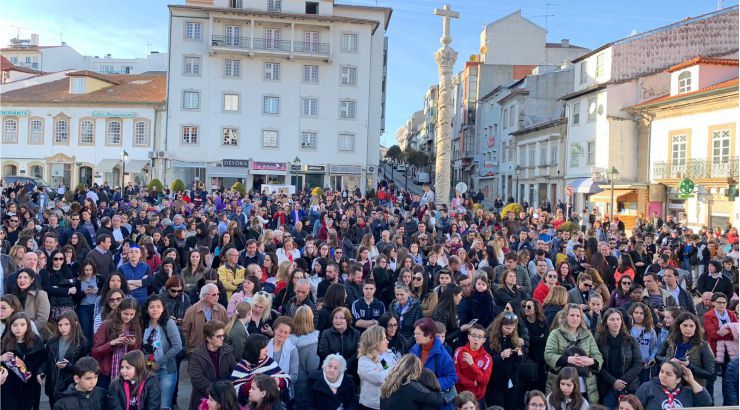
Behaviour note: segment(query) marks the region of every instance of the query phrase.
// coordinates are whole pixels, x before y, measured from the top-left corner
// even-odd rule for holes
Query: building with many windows
[[[104,75],[89,71],[73,71],[58,79],[53,77],[42,83],[3,92],[0,96],[3,104],[0,114],[2,126],[2,175],[24,175],[42,178],[54,186],[61,184],[73,188],[79,184],[106,183],[120,186],[124,166],[127,180],[145,184],[152,177],[161,178],[162,164],[150,160],[157,152],[162,137],[166,75]],[[124,151],[128,158],[123,165]]]
[[[210,186],[229,186],[238,180],[245,181],[248,188],[259,188],[263,183],[292,184],[301,187],[329,186],[335,189],[364,189],[376,183],[380,140],[383,129],[387,40],[384,35],[391,16],[390,8],[338,4],[331,0],[310,1],[288,0],[188,0],[186,5],[170,5],[169,79],[167,92],[168,110],[165,150],[175,154],[165,159],[172,171],[165,180],[180,178],[188,184],[194,181],[207,181]]]
[[[672,215],[676,220],[685,221],[694,228],[705,226],[725,228],[726,224],[740,220],[740,202],[737,198],[737,186],[740,182],[737,140],[737,122],[740,117],[738,105],[738,60],[698,57],[674,66],[667,70],[669,74],[669,93],[643,102],[633,107],[630,111],[648,120],[639,132],[649,135],[650,145],[649,169],[652,201],[648,203],[648,213],[662,215]],[[690,180],[695,188],[689,192],[680,192],[679,187],[683,180]]]
[[[640,213],[647,213],[649,202],[661,202],[656,191],[649,189],[648,170],[650,151],[647,132],[638,133],[638,124],[646,119],[631,114],[624,109],[640,103],[670,93],[670,86],[668,68],[698,55],[737,58],[738,18],[738,7],[734,6],[688,19],[606,44],[574,60],[574,91],[562,97],[565,102],[568,120],[565,182],[574,188],[573,202],[576,210],[598,206],[600,211],[610,214],[613,208],[628,228]],[[614,180],[614,202],[611,206],[610,178]],[[619,174],[614,178],[607,172],[615,169]]]

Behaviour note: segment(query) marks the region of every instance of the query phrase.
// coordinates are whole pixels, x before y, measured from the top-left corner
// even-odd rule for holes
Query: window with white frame
[[[3,123],[3,142],[8,143],[17,143],[18,139],[18,119],[6,119]]]
[[[730,129],[724,129],[722,130],[716,130],[712,132],[712,164],[726,164],[730,162],[731,137],[731,133]]]
[[[583,60],[579,65],[580,70],[578,71],[580,72],[579,77],[579,83],[582,84],[586,83],[588,78],[587,69],[588,69],[587,60]]]
[[[540,149],[540,153],[539,164],[542,165],[547,165],[547,145],[545,144],[541,144]]]
[[[504,129],[508,128],[508,108],[507,108],[503,110],[503,127]]]
[[[530,167],[532,167],[536,165],[536,159],[535,146],[531,144],[528,148],[529,161],[528,163]]]
[[[187,145],[191,145],[198,144],[199,130],[199,126],[182,126],[182,144]]]
[[[317,146],[317,132],[301,132],[300,149],[303,150],[316,150]]]
[[[691,91],[692,87],[692,76],[690,71],[687,70],[680,73],[678,77],[678,93],[682,93]]]
[[[601,77],[604,73],[605,69],[605,57],[606,59],[605,53],[602,52],[596,56],[596,63],[595,76],[597,79]]]
[[[79,139],[79,143],[82,145],[89,145],[94,144],[95,135],[94,131],[95,131],[94,120],[80,120]]]
[[[226,37],[226,46],[240,46],[241,40],[241,27],[237,25],[228,25],[225,27]]]
[[[338,140],[338,147],[339,151],[354,151],[355,147],[355,135],[348,133],[340,133]]]
[[[519,146],[519,165],[520,163],[521,167],[525,167],[527,166],[526,159],[526,151],[524,146]]]
[[[352,100],[340,100],[340,118],[345,119],[354,119],[356,116],[356,102]]]
[[[577,126],[580,122],[580,114],[581,106],[580,102],[577,102],[573,104],[572,109],[572,124]]]
[[[357,67],[349,67],[345,66],[340,68],[340,83],[343,85],[357,85]]]
[[[264,76],[265,80],[280,80],[280,63],[268,63],[270,62],[264,64]]]
[[[347,53],[354,53],[358,51],[358,34],[354,33],[342,33],[341,38],[341,51]]]
[[[558,148],[559,147],[555,146],[551,148],[550,159],[550,164],[554,165],[558,164],[559,160],[558,155]]]
[[[274,12],[280,12],[281,10],[281,5],[282,1],[280,0],[267,0],[267,11]]]
[[[120,145],[122,142],[122,124],[120,121],[112,120],[107,122],[106,127],[106,143],[110,145]]]
[[[225,146],[238,146],[238,128],[224,127],[222,130],[222,144]]]
[[[240,108],[239,107],[239,94],[229,93],[225,93],[224,96],[223,107],[223,111],[228,112],[238,112]]]
[[[511,106],[509,112],[509,125],[512,127],[516,127],[517,123],[516,121],[515,106]]]
[[[319,81],[319,69],[318,65],[303,65],[303,82],[313,84],[317,84]]]
[[[318,52],[319,44],[319,33],[314,31],[308,31],[304,33],[304,42],[305,44],[304,51],[308,53],[314,53]]]
[[[149,121],[139,120],[134,122],[134,145],[143,146],[150,146],[150,132]]]
[[[588,142],[587,143],[587,165],[591,166],[595,164],[596,145],[596,141],[590,141]]]
[[[597,98],[596,97],[592,97],[587,100],[588,108],[588,122],[595,122],[597,118],[598,110]]]
[[[318,98],[302,98],[302,110],[303,116],[308,117],[318,117]]]
[[[280,41],[281,36],[280,29],[269,28],[265,30],[265,49],[275,50],[279,49]]]
[[[263,114],[279,115],[280,107],[280,98],[276,96],[263,96]]]
[[[189,40],[201,40],[201,27],[202,27],[200,22],[185,22],[185,38]]]
[[[239,9],[243,8],[243,1],[241,0],[230,0],[229,5],[230,3],[230,8],[239,8]]]
[[[184,56],[184,64],[183,75],[198,76],[201,74],[200,66],[201,68],[201,58],[197,56]]]
[[[42,144],[44,139],[44,124],[42,119],[35,118],[29,121],[29,144]]]
[[[199,110],[199,102],[200,92],[198,91],[187,90],[183,92],[183,109],[190,110]]]
[[[72,84],[72,88],[71,93],[74,94],[83,94],[85,90],[85,78],[83,77],[73,77],[71,78]]]
[[[230,59],[226,59],[225,62],[224,76],[227,77],[236,78],[240,77],[240,60]]]
[[[573,167],[579,167],[580,165],[580,160],[582,153],[582,148],[580,144],[575,143],[571,145],[570,158],[570,166]]]
[[[55,144],[67,144],[69,141],[69,123],[68,119],[59,119],[54,121],[54,132],[55,136],[54,140]]]
[[[100,72],[104,74],[111,74],[115,73],[115,68],[113,65],[107,64],[105,65],[101,65]]]
[[[262,148],[278,148],[278,139],[279,135],[277,130],[263,130],[262,135]]]
[[[687,157],[688,136],[684,134],[678,135],[671,135],[671,166],[685,166]]]

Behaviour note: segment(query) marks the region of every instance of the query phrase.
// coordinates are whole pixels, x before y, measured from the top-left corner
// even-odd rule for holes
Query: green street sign
[[[678,188],[680,194],[685,195],[692,194],[694,190],[695,186],[694,182],[691,180],[686,178],[680,181]]]
[[[679,194],[679,198],[682,199],[689,199],[694,198],[694,194]]]

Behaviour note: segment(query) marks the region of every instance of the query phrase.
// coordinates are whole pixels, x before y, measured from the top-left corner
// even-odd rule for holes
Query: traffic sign
[[[574,187],[572,185],[568,185],[567,187],[566,185],[566,194],[568,197],[573,196],[574,191]]]

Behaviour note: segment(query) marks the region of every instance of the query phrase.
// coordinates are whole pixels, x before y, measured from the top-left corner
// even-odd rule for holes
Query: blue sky
[[[453,9],[461,13],[460,19],[453,20],[451,28],[453,39],[452,45],[459,53],[456,72],[472,53],[478,53],[480,32],[485,25],[521,8],[523,16],[544,27],[546,14],[553,14],[548,20],[548,41],[553,43],[567,37],[572,44],[592,48],[617,39],[672,23],[687,17],[700,15],[717,9],[718,0],[621,0],[616,2],[576,0],[522,0],[518,1],[484,0],[447,0]],[[117,1],[69,0],[61,3],[57,0],[40,0],[30,3],[25,0],[3,0],[3,14],[0,18],[0,41],[6,42],[20,31],[21,38],[29,38],[31,33],[39,33],[42,46],[59,44],[61,38],[83,54],[101,56],[108,53],[121,58],[143,56],[150,50],[167,51],[168,18],[167,3],[185,3],[180,1],[137,0]],[[388,146],[394,143],[395,130],[403,124],[410,114],[422,107],[424,92],[438,80],[433,54],[439,46],[442,19],[431,14],[434,7],[441,7],[442,0],[339,0],[336,2],[392,7],[393,14],[388,32],[389,54],[386,132],[381,141]],[[723,7],[734,5],[737,1],[723,0]],[[556,3],[546,13],[546,3]]]

